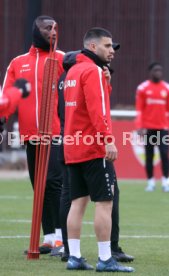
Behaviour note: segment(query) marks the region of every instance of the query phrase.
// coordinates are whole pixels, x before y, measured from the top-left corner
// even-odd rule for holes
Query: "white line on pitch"
[[[0,195],[0,199],[5,200],[19,200],[17,199],[26,200],[31,200],[34,198],[31,196],[25,196],[25,197],[13,195]]]
[[[31,220],[27,219],[0,219],[0,223],[31,223]],[[83,224],[92,225],[93,225],[93,222],[91,221],[84,221]]]
[[[169,235],[120,235],[120,238],[129,239],[127,238],[136,239],[169,239]]]
[[[121,235],[120,238],[123,239],[169,239],[169,235]],[[17,235],[15,236],[0,236],[0,239],[23,239],[30,238],[30,236],[28,235]],[[95,235],[82,235],[82,238],[95,238]]]
[[[30,238],[30,236],[24,235],[18,235],[14,236],[0,236],[0,239],[21,239],[24,238],[22,239],[29,238]]]
[[[123,239],[169,239],[169,235],[120,235],[120,238]],[[95,237],[95,235],[82,235],[83,238],[91,238]]]
[[[29,219],[0,219],[0,223],[31,223],[31,220]],[[91,221],[83,221],[83,224],[86,225],[92,225],[95,224]],[[134,223],[131,225],[136,226],[140,226],[143,224],[134,224]],[[128,224],[125,224],[125,226],[128,226]]]
[[[31,223],[31,220],[21,219],[0,219],[0,223]]]

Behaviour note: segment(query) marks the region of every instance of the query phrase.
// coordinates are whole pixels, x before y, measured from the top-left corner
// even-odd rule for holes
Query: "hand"
[[[14,86],[18,88],[21,92],[22,94],[22,98],[25,98],[29,96],[31,89],[31,84],[26,80],[22,78],[20,78],[16,80],[14,84]]]
[[[105,159],[109,161],[113,161],[117,159],[118,152],[116,147],[115,144],[112,143],[110,144],[105,145],[106,155],[105,154]]]
[[[110,83],[111,79],[111,75],[109,69],[107,68],[109,67],[103,66],[103,71],[108,83]]]
[[[143,128],[137,130],[138,135],[142,136],[141,137],[145,135],[146,133],[147,135],[147,130]]]

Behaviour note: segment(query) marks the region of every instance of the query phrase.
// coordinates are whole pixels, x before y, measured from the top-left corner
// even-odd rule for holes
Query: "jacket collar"
[[[101,60],[96,54],[89,50],[84,48],[82,51],[83,54],[88,57],[98,66],[103,69],[104,66],[108,67],[109,70],[112,75],[113,71],[110,67],[108,63]]]
[[[113,71],[109,66],[108,64],[101,61],[99,57],[92,52],[86,49],[83,49],[83,50],[67,52],[64,57],[63,64],[63,68],[64,66],[65,71],[67,71],[74,65],[78,63],[84,62],[88,62],[93,63],[102,68],[103,70],[103,66],[107,66],[111,74],[113,73]]]
[[[32,55],[36,55],[38,53],[41,55],[48,55],[49,53],[48,52],[43,50],[44,49],[38,48],[37,48],[32,45],[29,50],[29,53]]]

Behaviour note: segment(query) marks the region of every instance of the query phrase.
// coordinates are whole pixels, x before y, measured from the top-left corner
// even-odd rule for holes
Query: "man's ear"
[[[91,42],[89,46],[90,50],[95,52],[96,50],[96,44],[93,42]]]

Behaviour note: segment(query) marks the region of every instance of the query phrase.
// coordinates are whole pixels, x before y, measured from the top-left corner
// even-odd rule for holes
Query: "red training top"
[[[29,51],[29,52],[23,55],[17,57],[12,60],[7,70],[4,82],[3,89],[5,93],[6,89],[12,86],[16,79],[21,78],[28,80],[31,84],[31,92],[29,96],[25,99],[21,99],[18,108],[19,129],[21,135],[24,135],[24,140],[29,140],[30,136],[38,134],[39,121],[40,115],[40,107],[42,95],[42,90],[44,71],[44,67],[47,57],[49,57],[49,53],[41,49],[32,46]],[[57,109],[58,103],[58,93],[56,94],[55,109],[53,123],[53,134],[58,135],[60,134],[60,121],[58,115]],[[64,52],[56,50],[55,57],[58,61],[58,74],[57,78],[59,79],[64,70],[63,69],[62,64]]]
[[[168,129],[168,123],[169,101],[169,84],[164,81],[160,81],[159,83],[155,83],[149,80],[142,82],[137,88],[136,97],[136,109],[137,113],[136,122],[136,126],[139,130],[139,128],[154,129]]]
[[[93,159],[105,157],[105,144],[112,141],[112,132],[110,112],[110,102],[109,98],[111,87],[104,75],[103,70],[94,63],[95,62],[83,54],[78,54],[76,60],[76,64],[68,72],[65,82],[65,125],[64,150],[66,163],[78,163]]]

